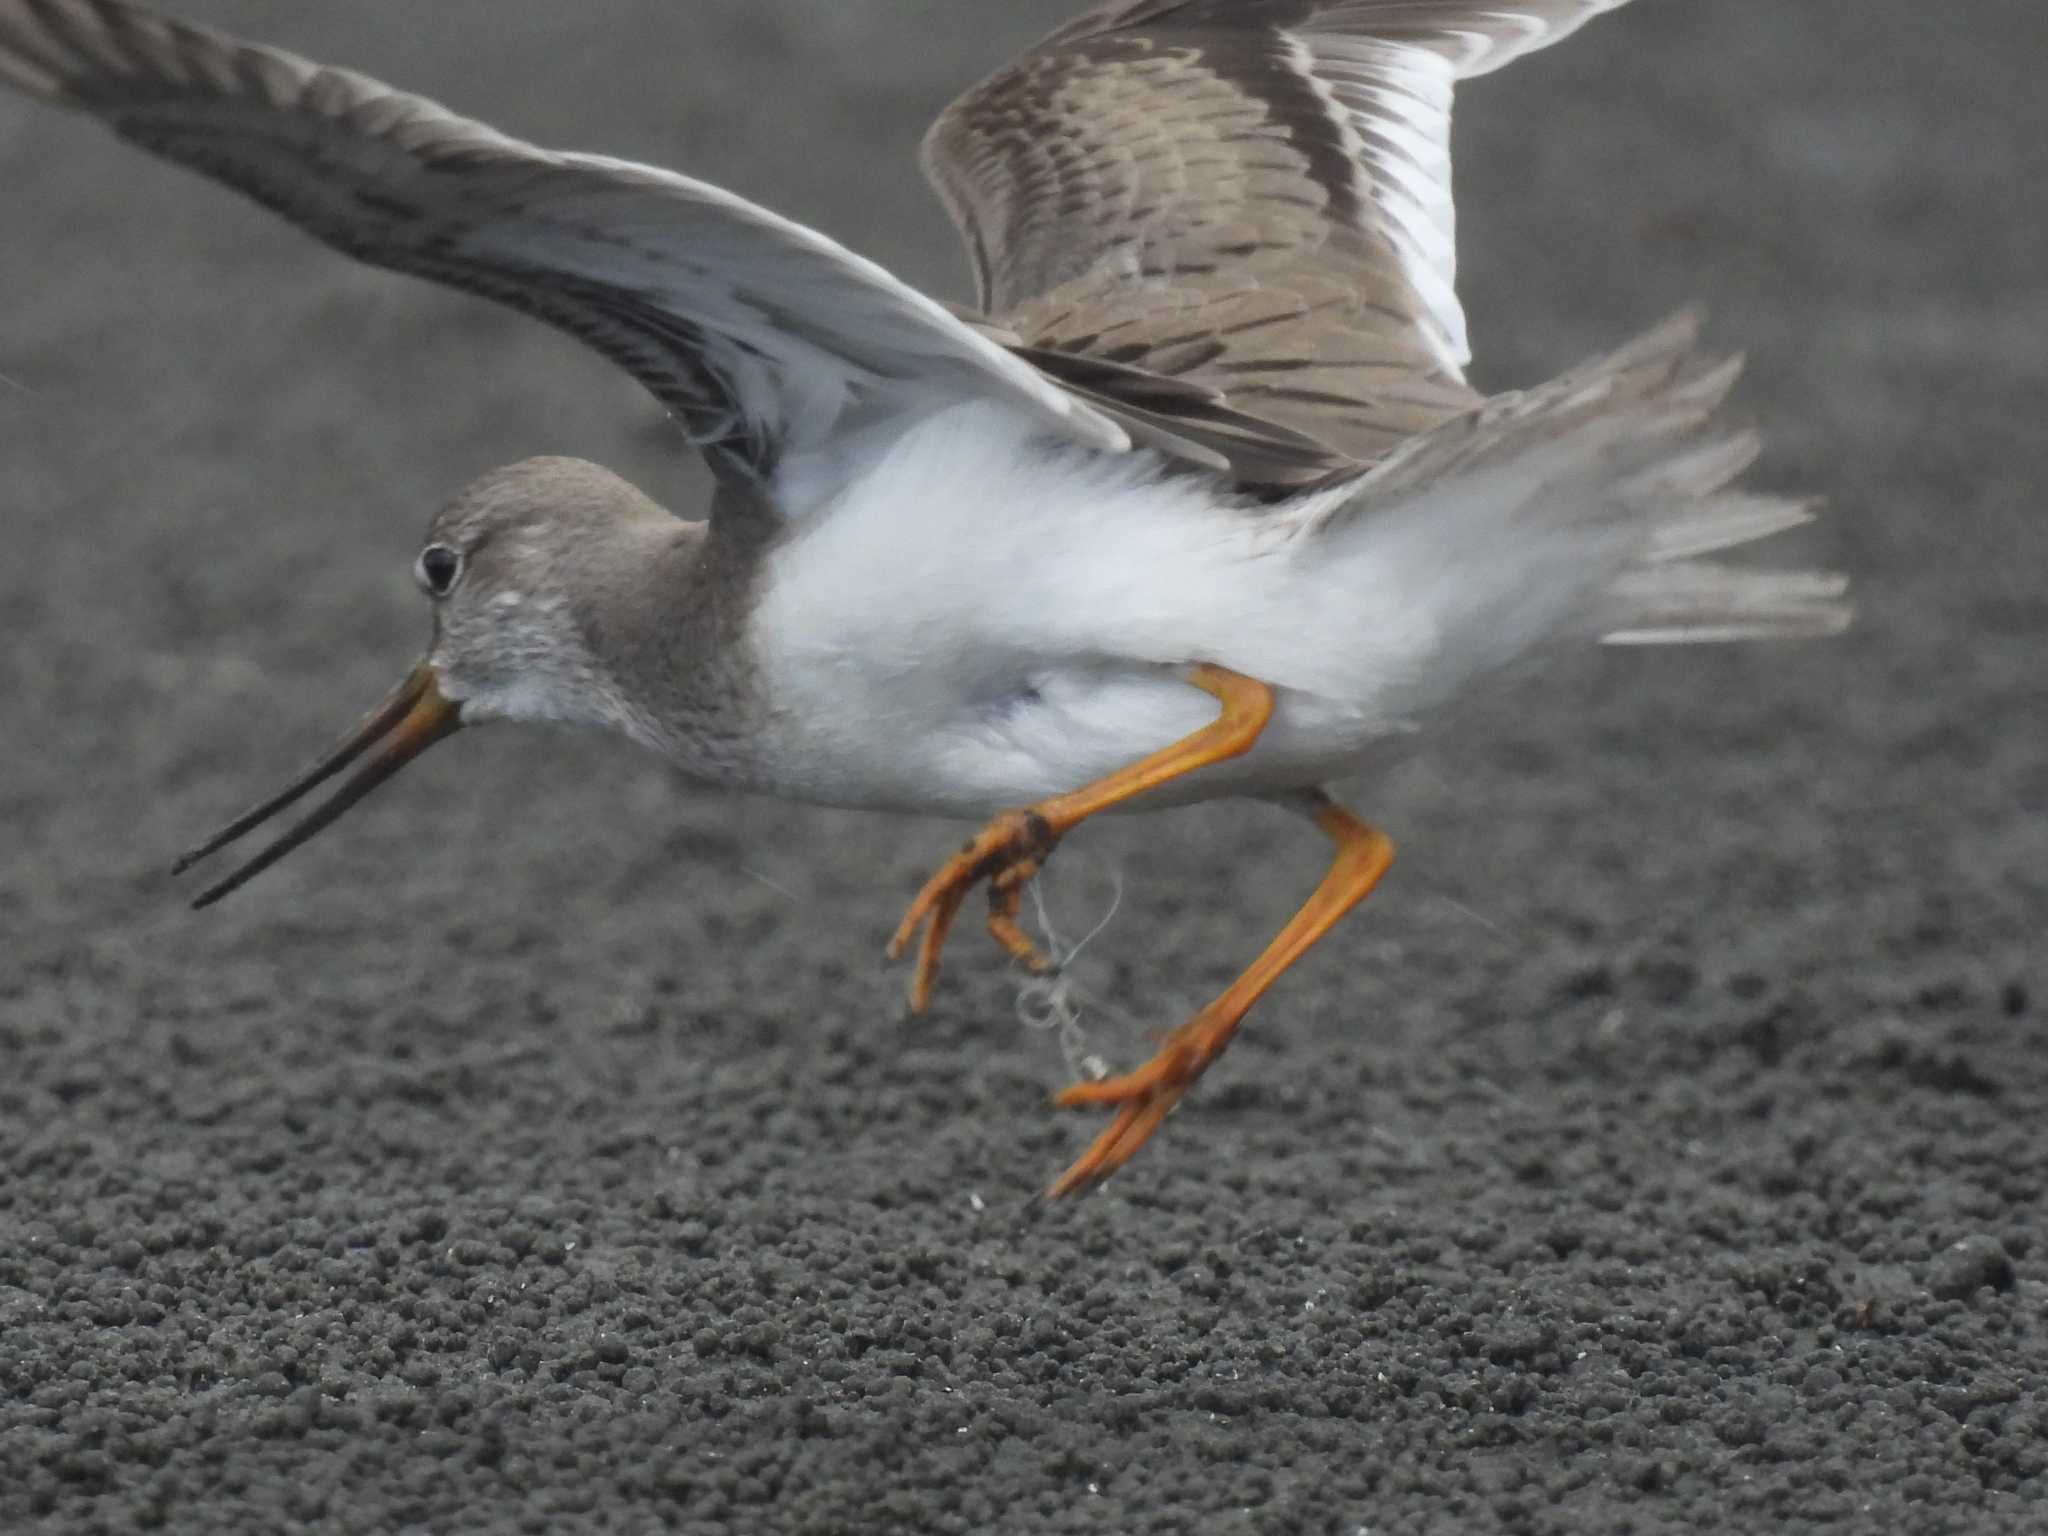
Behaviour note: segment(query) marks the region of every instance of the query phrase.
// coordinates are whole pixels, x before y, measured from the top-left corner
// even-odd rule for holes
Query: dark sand
[[[1762,484],[1827,492],[1835,516],[1776,553],[1853,570],[1864,617],[1851,638],[1802,648],[1572,655],[1502,690],[1351,797],[1404,841],[1384,893],[1292,977],[1157,1145],[1101,1195],[1047,1211],[1032,1196],[1092,1130],[1044,1107],[1060,1052],[1016,1021],[1013,980],[966,934],[932,1018],[910,1023],[877,953],[900,904],[959,829],[699,795],[622,743],[509,731],[464,736],[240,899],[194,917],[164,868],[182,842],[293,768],[409,664],[426,622],[406,572],[436,499],[485,466],[546,450],[604,459],[687,508],[702,489],[630,382],[515,316],[350,265],[78,120],[0,100],[0,1139],[0,1529],[1326,1532],[2019,1531],[2047,1525],[2043,1211],[2048,883],[2048,385],[2048,20],[2037,0],[1674,0],[1632,7],[1465,95],[1459,144],[1465,289],[1487,384],[1529,383],[1697,298],[1753,363],[1741,400],[1771,431]],[[910,154],[943,99],[1065,12],[1061,0],[982,4],[188,0],[185,10],[420,87],[534,138],[684,166],[826,227],[915,280],[960,294],[962,265]],[[1096,829],[1054,865],[1078,927],[1114,868],[1127,889],[1088,974],[1117,1006],[1159,1025],[1227,977],[1320,869],[1317,839],[1269,809],[1226,806]]]

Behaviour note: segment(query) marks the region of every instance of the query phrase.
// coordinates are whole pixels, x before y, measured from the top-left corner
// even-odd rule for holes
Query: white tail
[[[1430,615],[1438,654],[1463,663],[1439,674],[1443,682],[1505,662],[1552,636],[1580,634],[1614,644],[1682,643],[1821,636],[1838,632],[1851,622],[1844,577],[1830,573],[1752,569],[1703,557],[1808,523],[1816,511],[1810,501],[1749,493],[1731,487],[1760,451],[1756,432],[1715,420],[1741,369],[1741,359],[1703,360],[1696,353],[1698,317],[1684,313],[1611,354],[1530,391],[1495,396],[1474,412],[1410,442],[1321,509],[1307,533],[1312,539],[1353,534],[1399,576],[1418,609]]]

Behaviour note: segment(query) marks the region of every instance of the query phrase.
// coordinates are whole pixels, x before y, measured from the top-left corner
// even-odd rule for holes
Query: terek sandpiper
[[[1074,1192],[1121,1168],[1222,1050],[1257,997],[1382,877],[1392,844],[1318,788],[1475,677],[1556,638],[1683,642],[1828,634],[1848,621],[1838,577],[1728,566],[1704,557],[1806,521],[1806,503],[1732,489],[1758,441],[1714,420],[1739,366],[1700,359],[1686,319],[1533,390],[1485,399],[1471,388],[1455,268],[1448,132],[1454,84],[1556,40],[1624,0],[1113,0],[1072,21],[947,108],[925,142],[926,165],[965,236],[980,288],[973,310],[937,303],[825,237],[699,180],[616,159],[544,150],[370,79],[182,24],[116,0],[0,0],[0,80],[102,118],[123,137],[238,188],[350,256],[488,296],[578,335],[645,383],[716,472],[708,519],[683,522],[594,464],[539,458],[485,475],[435,515],[415,571],[434,613],[429,652],[389,699],[315,767],[186,856],[182,869],[253,829],[359,758],[354,776],[305,820],[197,899],[203,906],[241,885],[457,726],[510,718],[616,727],[701,780],[809,801],[988,819],[917,895],[888,949],[917,951],[911,998],[926,1006],[948,929],[974,887],[988,888],[990,933],[1019,963],[1045,963],[1016,921],[1022,889],[1061,839],[1094,813],[1226,796],[1269,798],[1310,816],[1337,847],[1322,885],[1248,970],[1132,1073],[1069,1086],[1057,1100],[1116,1112],[1051,1192]]]

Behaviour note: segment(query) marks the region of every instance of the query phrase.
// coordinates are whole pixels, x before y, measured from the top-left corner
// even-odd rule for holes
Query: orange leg
[[[909,993],[913,1011],[922,1012],[928,1006],[944,942],[962,903],[977,884],[989,883],[991,936],[1014,958],[1042,971],[1047,965],[1015,920],[1022,891],[1064,835],[1086,818],[1186,774],[1242,754],[1251,748],[1271,717],[1274,703],[1270,687],[1222,668],[1204,664],[1188,668],[1186,680],[1217,698],[1222,707],[1215,721],[1177,743],[1096,782],[1028,808],[1002,812],[928,880],[907,911],[887,949],[889,959],[900,958],[922,927],[924,932]]]
[[[1111,1105],[1117,1114],[1089,1149],[1047,1190],[1051,1199],[1087,1188],[1121,1168],[1156,1131],[1187,1089],[1227,1046],[1246,1013],[1268,988],[1348,911],[1373,890],[1393,861],[1393,844],[1384,834],[1317,792],[1311,802],[1313,819],[1338,847],[1323,882],[1272,943],[1222,995],[1169,1035],[1151,1060],[1128,1074],[1100,1081],[1072,1084],[1055,1097],[1059,1106]]]

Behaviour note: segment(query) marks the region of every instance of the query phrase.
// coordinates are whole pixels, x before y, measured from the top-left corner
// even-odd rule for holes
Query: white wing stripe
[[[1482,17],[1501,31],[1477,34],[1476,49],[1458,64],[1459,78],[1470,78],[1494,72],[1521,57],[1561,41],[1600,14],[1617,8],[1628,0],[1575,0],[1574,8],[1564,14],[1547,16],[1514,6],[1504,6],[1487,10]],[[1458,28],[1459,35],[1465,35],[1465,29]]]
[[[1455,215],[1450,186],[1449,125],[1455,66],[1442,54],[1377,38],[1304,31],[1291,38],[1302,70],[1326,104],[1354,164],[1354,189],[1362,204],[1374,209],[1408,286],[1424,305],[1418,324],[1435,363],[1450,377],[1459,379],[1470,356],[1464,317],[1456,292]]]
[[[1440,367],[1457,379],[1470,358],[1466,323],[1456,290],[1456,222],[1451,175],[1450,130],[1454,81],[1494,71],[1524,54],[1554,43],[1624,0],[1568,0],[1560,4],[1445,5],[1456,17],[1424,41],[1390,38],[1373,30],[1383,19],[1374,0],[1333,6],[1288,36],[1297,70],[1325,103],[1356,168],[1355,188],[1361,204],[1375,211],[1404,277],[1425,308],[1419,329]]]

